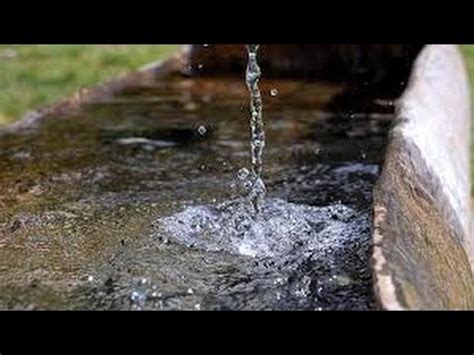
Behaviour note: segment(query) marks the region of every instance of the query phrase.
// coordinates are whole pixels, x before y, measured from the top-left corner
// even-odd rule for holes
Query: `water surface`
[[[261,90],[265,101],[266,139],[264,179],[268,190],[262,209],[262,219],[251,226],[246,225],[245,208],[239,201],[241,190],[238,170],[248,165],[248,92],[242,79],[198,79],[171,77],[134,82],[116,94],[67,112],[48,115],[38,125],[3,135],[0,141],[0,303],[1,308],[55,309],[372,309],[374,304],[369,266],[372,188],[379,174],[390,116],[357,111],[328,109],[328,105],[341,87],[284,80],[261,82]],[[278,90],[278,96],[270,95],[273,88]]]

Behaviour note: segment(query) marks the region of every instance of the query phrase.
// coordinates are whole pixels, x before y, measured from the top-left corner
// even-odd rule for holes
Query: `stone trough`
[[[328,250],[311,249],[303,242],[302,262],[280,254],[280,261],[267,258],[252,260],[220,245],[202,246],[160,235],[163,218],[190,206],[227,201],[232,174],[246,162],[247,97],[243,77],[246,59],[243,45],[191,45],[165,61],[97,87],[84,90],[52,106],[31,113],[18,123],[0,130],[0,309],[249,309],[375,309],[398,310],[439,309],[474,309],[473,242],[470,231],[470,96],[467,76],[459,49],[453,45],[262,45],[260,60],[263,73],[262,90],[279,87],[278,98],[264,97],[265,111],[268,115],[267,180],[273,197],[310,205],[313,215],[324,212],[327,205],[340,207],[329,227],[319,220],[314,230],[340,228],[341,219],[368,221],[369,229],[355,228],[361,236],[347,234],[347,227],[333,237],[343,242],[342,250],[327,240]],[[326,271],[321,259],[332,265]]]

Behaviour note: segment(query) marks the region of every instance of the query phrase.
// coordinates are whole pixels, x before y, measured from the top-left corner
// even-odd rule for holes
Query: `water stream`
[[[260,213],[265,196],[266,190],[262,175],[263,167],[263,150],[265,146],[265,136],[263,118],[263,104],[261,94],[258,85],[261,75],[261,71],[258,64],[257,57],[259,45],[253,44],[247,45],[248,57],[248,63],[246,73],[246,83],[250,93],[250,104],[251,116],[250,120],[251,134],[250,140],[251,150],[251,159],[252,173],[249,177],[251,185],[249,197],[256,214]]]

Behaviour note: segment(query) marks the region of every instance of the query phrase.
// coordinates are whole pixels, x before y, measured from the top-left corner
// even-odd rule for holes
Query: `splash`
[[[352,239],[357,239],[367,227],[366,217],[347,206],[338,203],[322,207],[317,207],[290,203],[284,200],[271,198],[264,201],[260,215],[256,221],[252,219],[251,211],[239,200],[227,201],[217,205],[211,205],[191,206],[173,216],[161,218],[157,224],[161,229],[161,234],[170,236],[173,242],[177,242],[192,248],[213,252],[221,251],[236,255],[259,258],[274,258],[276,263],[284,263],[289,264],[290,260],[297,259],[305,254],[318,255],[319,261],[330,258],[336,249],[341,248]]]

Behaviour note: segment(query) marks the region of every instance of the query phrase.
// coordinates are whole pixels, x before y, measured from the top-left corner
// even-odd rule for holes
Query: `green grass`
[[[461,47],[464,55],[467,68],[471,83],[471,90],[472,102],[474,102],[474,45],[464,45]],[[474,182],[474,125],[472,125],[471,134],[471,178]],[[471,195],[474,195],[474,184],[471,191]],[[474,104],[473,107],[474,109]]]
[[[464,54],[466,61],[467,68],[470,76],[472,85],[470,86],[474,86],[474,45],[464,45],[462,46],[461,46],[463,54]]]
[[[72,93],[83,86],[89,86],[159,59],[177,49],[179,46],[163,45],[9,45],[0,45],[0,125],[8,124],[18,119],[26,112],[36,107],[48,104]]]

